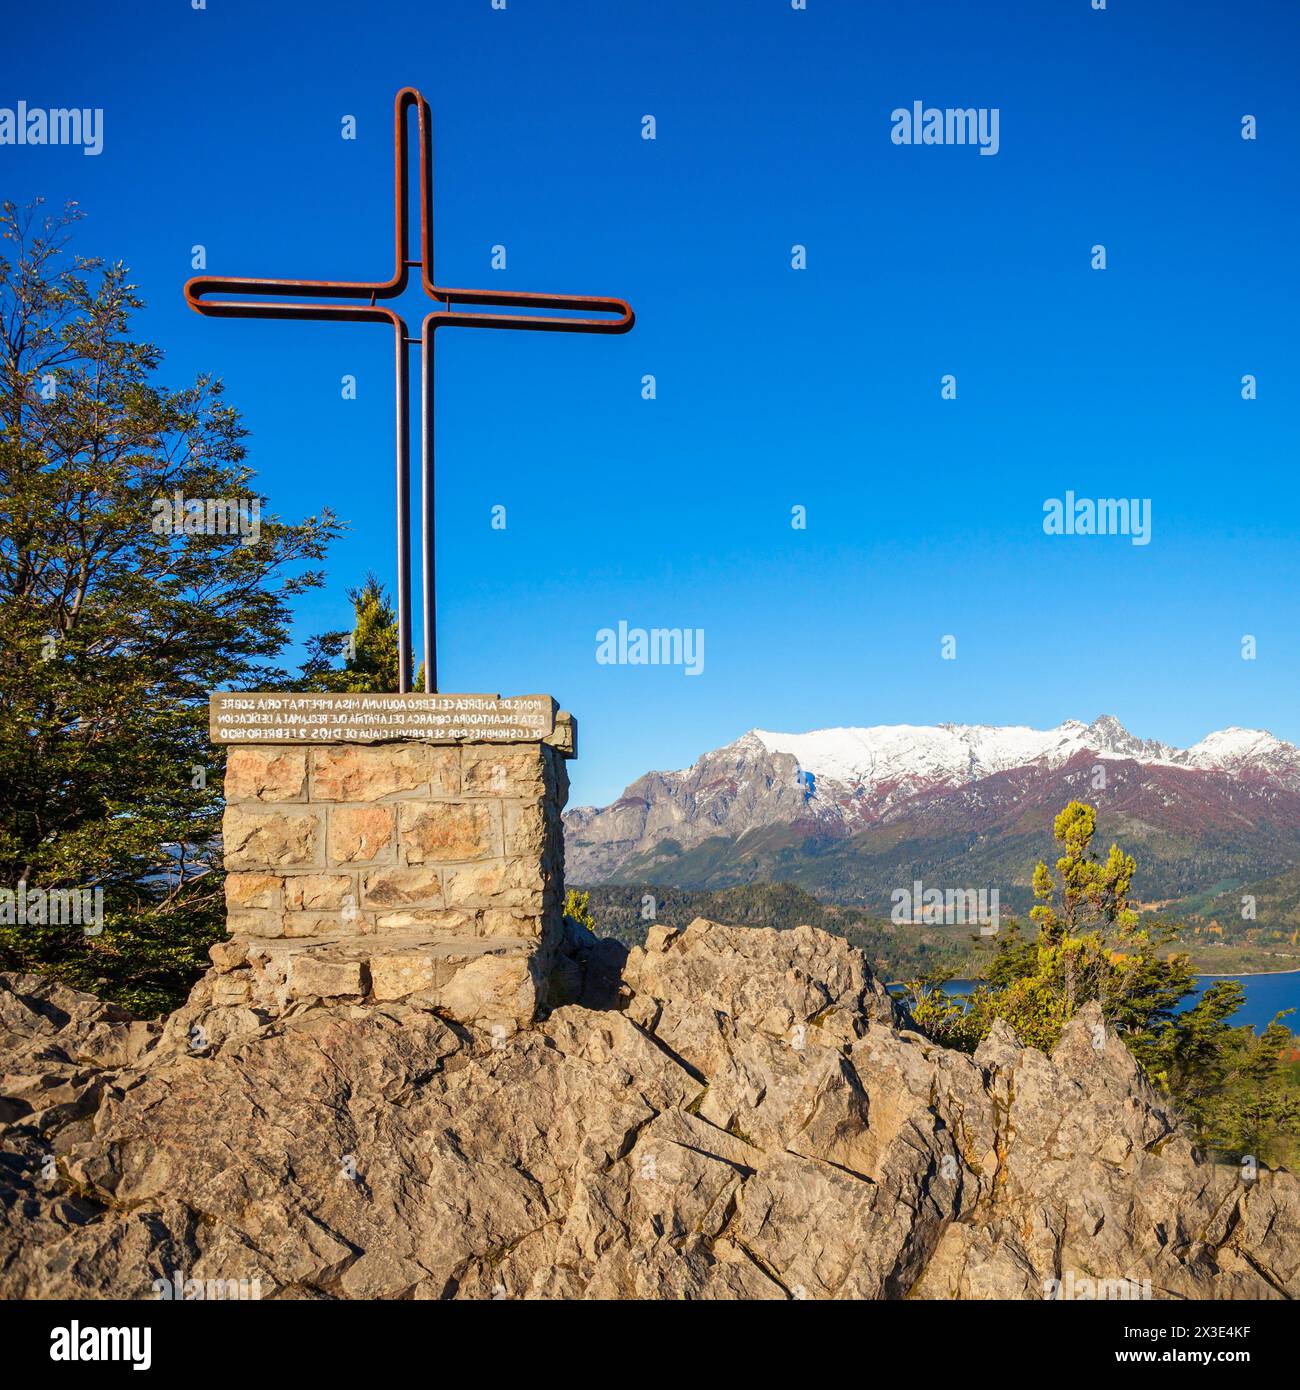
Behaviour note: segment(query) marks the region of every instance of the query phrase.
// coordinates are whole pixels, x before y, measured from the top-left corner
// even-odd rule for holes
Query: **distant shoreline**
[[[1263,978],[1300,973],[1300,966],[1283,970],[1267,971],[1242,971],[1215,973],[1194,971],[1195,979],[1205,979]],[[986,983],[986,977],[979,976],[953,977],[957,982],[976,984]],[[886,981],[886,988],[896,986],[904,988],[906,981]]]
[[[1294,967],[1289,969],[1270,971],[1243,971],[1216,973],[1202,972],[1196,972],[1198,978],[1220,979],[1227,978],[1262,977],[1291,974],[1300,974],[1300,967]]]

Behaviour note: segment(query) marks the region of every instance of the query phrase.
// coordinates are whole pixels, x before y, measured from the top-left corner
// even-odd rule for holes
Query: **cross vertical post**
[[[436,576],[434,546],[435,526],[435,499],[434,356],[432,333],[422,343],[422,393],[421,397],[422,419],[421,497],[422,505],[422,587],[425,661],[424,688],[427,693],[437,692]]]
[[[409,692],[412,682],[411,582],[410,567],[410,435],[409,412],[409,363],[406,325],[402,323],[395,342],[396,458],[396,499],[397,600],[399,692]]]

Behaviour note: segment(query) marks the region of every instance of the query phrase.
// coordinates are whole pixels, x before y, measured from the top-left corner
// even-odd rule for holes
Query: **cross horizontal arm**
[[[392,310],[378,306],[373,300],[390,297],[394,292],[389,283],[345,282],[258,279],[226,277],[195,277],[186,283],[184,291],[187,304],[199,314],[217,317],[255,317],[304,320],[384,321],[404,327],[402,318]],[[289,300],[208,299],[203,296],[212,295],[275,295],[326,298],[336,296],[371,300],[370,304],[328,304],[296,303]]]
[[[552,295],[532,292],[487,291],[425,286],[430,294],[451,304],[462,304],[566,310],[581,314],[600,313],[618,316],[614,318],[569,317],[557,318],[534,314],[512,315],[469,313],[453,308],[434,311],[425,318],[433,327],[452,326],[586,332],[620,334],[630,331],[636,317],[627,301],[609,297]]]
[[[355,282],[214,277],[206,276],[192,278],[185,286],[185,301],[201,315],[312,320],[340,319],[354,321],[377,320],[400,323],[400,316],[374,302],[400,293],[404,286],[388,282]],[[538,314],[506,315],[469,313],[451,308],[434,311],[429,317],[439,320],[435,326],[490,327],[625,334],[634,325],[635,316],[627,301],[610,297],[562,295],[518,291],[492,291],[433,286],[426,281],[424,287],[430,297],[443,303],[558,310],[585,316],[557,318]],[[370,304],[327,304],[297,303],[290,299],[205,298],[209,295],[295,296],[301,299],[339,297],[371,300]],[[611,315],[603,318],[585,317],[592,314]]]

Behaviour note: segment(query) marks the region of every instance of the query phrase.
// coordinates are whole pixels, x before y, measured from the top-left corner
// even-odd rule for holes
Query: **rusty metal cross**
[[[634,314],[627,302],[616,298],[460,289],[437,286],[433,280],[432,161],[429,105],[417,90],[407,87],[398,92],[395,103],[395,199],[396,255],[393,277],[383,282],[325,281],[197,276],[185,284],[185,298],[191,308],[204,315],[322,320],[377,321],[391,324],[395,335],[399,690],[406,693],[411,689],[410,470],[409,382],[408,345],[422,345],[422,575],[426,692],[437,691],[434,526],[434,332],[442,326],[623,334],[633,326]],[[412,105],[417,109],[420,165],[420,260],[409,258],[407,115]],[[401,295],[407,287],[409,269],[420,266],[424,293],[444,306],[427,313],[419,339],[410,337],[403,317],[378,302]],[[557,317],[540,314],[486,314],[455,308],[456,304],[613,314],[611,318]],[[291,295],[307,302],[205,297],[206,295]],[[368,300],[362,303],[313,303],[314,299]]]

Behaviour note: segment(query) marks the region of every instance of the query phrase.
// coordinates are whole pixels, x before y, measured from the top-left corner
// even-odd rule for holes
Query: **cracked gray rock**
[[[582,999],[511,1035],[461,1025],[418,998],[383,1006],[304,1001],[279,1019],[221,1005],[210,975],[166,1026],[134,1022],[102,1002],[35,976],[0,977],[0,1297],[154,1298],[155,1279],[218,1280],[268,1298],[617,1298],[621,1299],[1044,1298],[1063,1280],[1124,1280],[1159,1297],[1282,1298],[1300,1293],[1300,1185],[1290,1174],[1263,1172],[1249,1184],[1236,1169],[1204,1162],[1095,1009],[1082,1012],[1048,1058],[999,1026],[972,1059],[913,1034],[859,954],[840,939],[804,926],[784,933],[697,921],[683,932],[657,928],[617,971],[606,942],[564,967]]]

